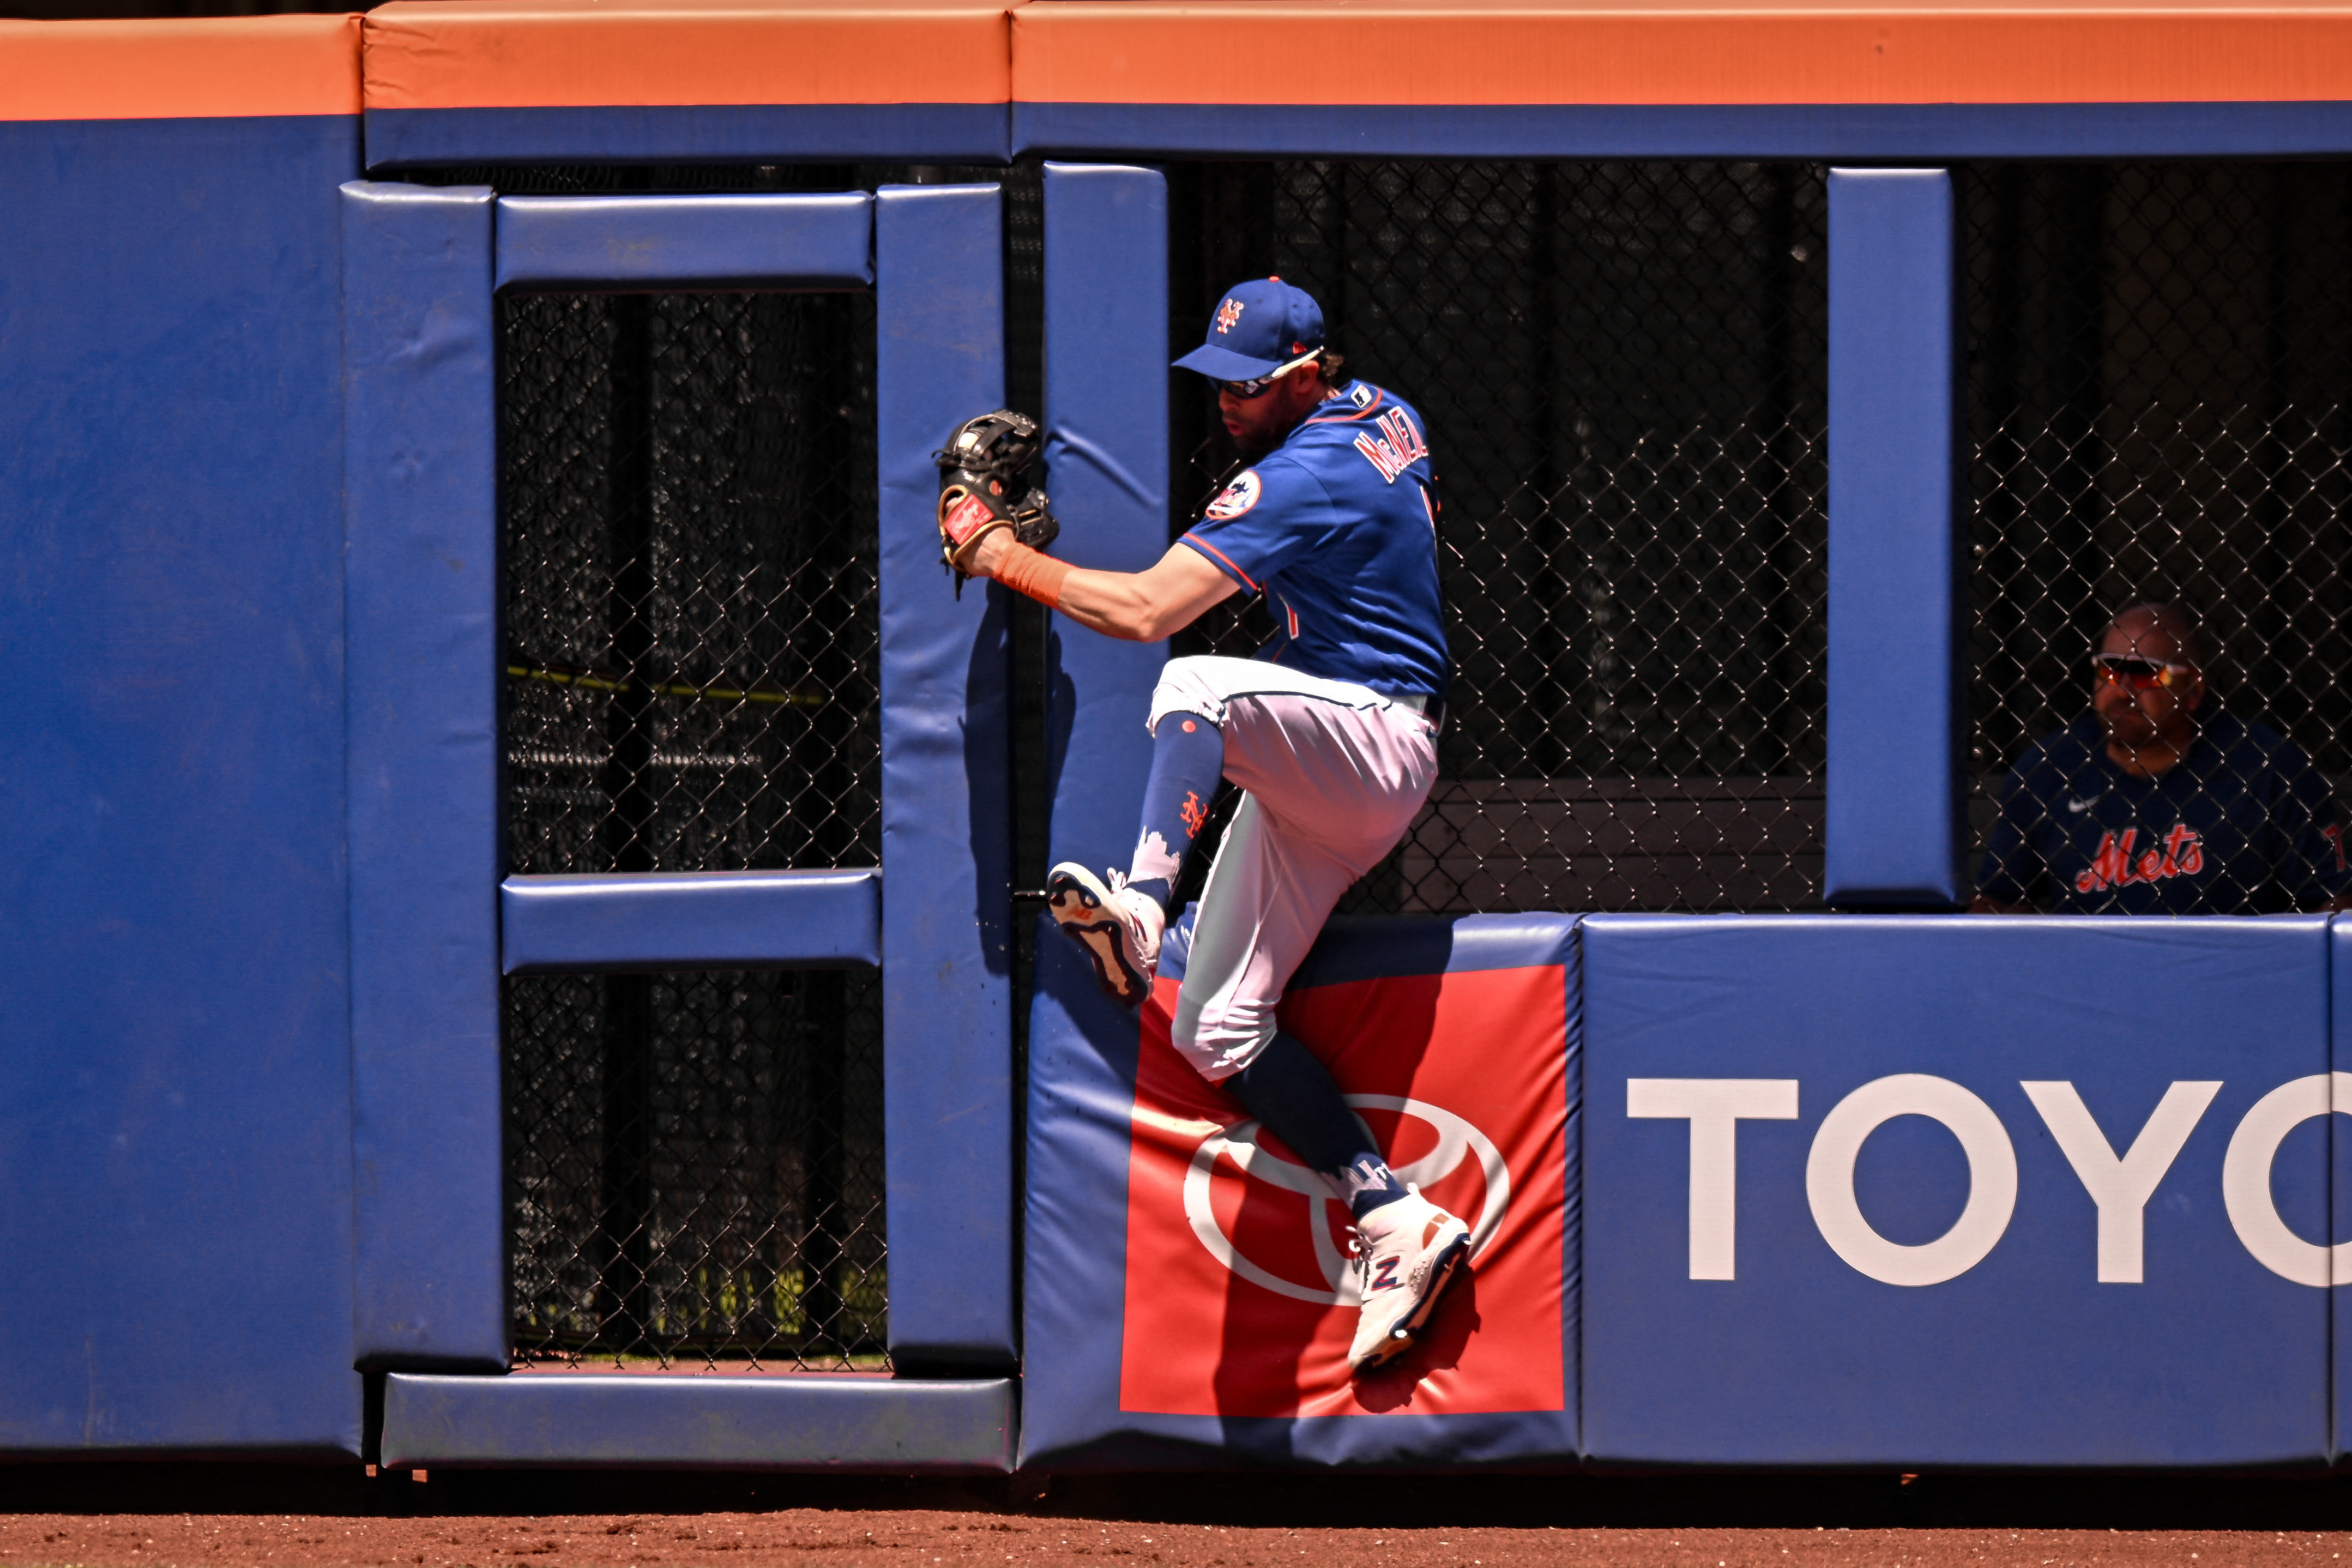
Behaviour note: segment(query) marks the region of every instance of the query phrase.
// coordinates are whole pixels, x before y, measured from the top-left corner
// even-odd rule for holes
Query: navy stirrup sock
[[[1162,716],[1157,728],[1152,762],[1143,795],[1140,832],[1127,881],[1165,906],[1214,797],[1221,775],[1224,750],[1219,727],[1196,715],[1173,710]]]
[[[1344,1101],[1325,1067],[1295,1037],[1278,1030],[1268,1046],[1244,1069],[1224,1079],[1223,1085],[1247,1110],[1311,1166],[1333,1181],[1346,1195],[1352,1215],[1360,1221],[1373,1210],[1409,1194]]]

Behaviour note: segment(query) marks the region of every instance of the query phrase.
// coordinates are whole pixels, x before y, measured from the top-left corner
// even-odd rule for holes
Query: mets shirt
[[[1418,413],[1381,389],[1357,380],[1326,401],[1276,449],[1230,483],[1181,539],[1249,594],[1265,594],[1276,633],[1255,657],[1320,677],[1359,683],[1384,695],[1444,695],[1451,678],[1437,563],[1433,469]]]
[[[2275,732],[2223,712],[2208,712],[2189,752],[2157,779],[2132,778],[2106,756],[2105,729],[2088,714],[2032,746],[2004,782],[1978,885],[1979,893],[2001,902],[2032,904],[2063,913],[2260,913],[2317,909],[2352,886],[2333,788],[2305,754]]]

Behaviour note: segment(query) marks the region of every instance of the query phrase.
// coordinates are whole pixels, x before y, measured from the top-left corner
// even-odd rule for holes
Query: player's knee
[[[1276,1027],[1272,1018],[1248,1021],[1186,1009],[1181,1003],[1171,1026],[1171,1044],[1177,1052],[1206,1082],[1217,1083],[1245,1068],[1273,1042]]]
[[[1179,658],[1164,666],[1153,694],[1149,726],[1156,735],[1160,719],[1171,711],[1196,715],[1218,725],[1223,723],[1223,702],[1206,669],[1210,660],[1195,658]]]

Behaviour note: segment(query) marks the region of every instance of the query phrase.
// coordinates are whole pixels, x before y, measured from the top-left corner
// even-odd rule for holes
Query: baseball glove
[[[1040,431],[1034,420],[1011,410],[998,410],[964,421],[947,447],[932,455],[941,473],[938,515],[943,564],[954,574],[957,595],[969,574],[967,567],[983,538],[1000,529],[1011,529],[1017,542],[1041,551],[1048,547],[1058,535],[1058,523],[1050,511],[1046,495],[1022,479],[1038,449]]]

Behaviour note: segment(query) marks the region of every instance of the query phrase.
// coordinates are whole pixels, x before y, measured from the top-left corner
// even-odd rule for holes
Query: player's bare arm
[[[1195,551],[1181,544],[1171,546],[1159,563],[1139,574],[1073,568],[1059,584],[1059,612],[1092,630],[1124,640],[1156,641],[1189,625],[1205,610],[1238,591],[1235,584]],[[1011,532],[999,531],[983,540],[969,564],[972,574],[988,578],[1015,545]]]

